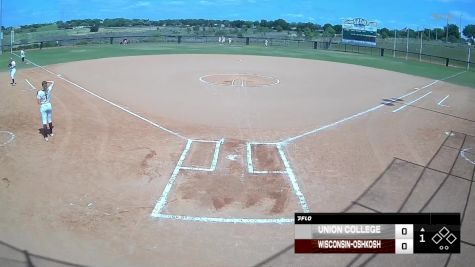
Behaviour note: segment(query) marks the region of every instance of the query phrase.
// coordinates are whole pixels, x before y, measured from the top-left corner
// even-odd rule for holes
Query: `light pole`
[[[407,31],[406,50],[406,61],[408,58],[409,42],[409,28],[408,27],[406,31]]]
[[[4,54],[3,53],[3,25],[2,21],[3,17],[3,0],[0,0],[0,55]]]
[[[421,61],[422,53],[422,42],[423,38],[422,40],[423,33],[422,35],[423,32],[421,30],[420,37],[420,52],[419,61]]]
[[[468,51],[467,66],[467,70],[468,72],[470,68],[470,64],[471,50],[471,44],[469,41],[468,46]]]

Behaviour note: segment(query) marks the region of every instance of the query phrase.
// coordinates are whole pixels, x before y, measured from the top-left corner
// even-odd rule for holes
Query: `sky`
[[[343,18],[363,18],[377,22],[379,28],[401,29],[406,27],[415,28],[426,28],[443,27],[445,23],[445,17],[449,14],[450,19],[449,23],[460,25],[460,17],[463,27],[468,24],[475,24],[475,0],[394,0],[390,1],[364,0],[357,1],[343,0],[334,1],[330,0],[210,0],[65,0],[1,0],[3,4],[2,25],[7,26],[16,26],[37,23],[45,23],[63,20],[94,18],[115,18],[119,17],[158,20],[162,19],[201,18],[206,19],[249,20],[253,21],[262,19],[273,20],[281,18],[291,22],[303,22],[340,24]]]

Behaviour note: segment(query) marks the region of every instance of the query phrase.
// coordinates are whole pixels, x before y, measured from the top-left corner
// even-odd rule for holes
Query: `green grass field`
[[[294,49],[283,47],[272,47],[266,48],[262,46],[222,46],[215,44],[183,44],[143,43],[125,46],[115,45],[87,45],[72,47],[67,47],[49,48],[41,50],[31,50],[27,51],[27,58],[40,65],[45,65],[75,61],[111,57],[146,55],[175,54],[235,54],[288,57],[329,61],[360,65],[393,71],[435,79],[440,79],[460,72],[464,70],[459,68],[445,67],[446,66],[423,63],[417,61],[400,59],[389,56],[382,57],[381,56],[339,52],[325,50],[303,49]],[[475,70],[472,70],[447,81],[452,83],[475,88]],[[7,61],[11,55],[6,53],[0,57],[0,65],[5,66],[4,71],[6,71]],[[20,72],[22,68],[33,67],[30,65],[24,65],[20,63],[18,58],[15,57],[18,64]]]

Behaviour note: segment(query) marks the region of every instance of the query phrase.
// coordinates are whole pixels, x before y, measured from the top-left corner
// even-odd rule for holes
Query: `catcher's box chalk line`
[[[442,100],[437,103],[439,106],[449,107],[449,106],[442,104],[447,98],[449,98],[450,95],[447,95],[447,96],[442,99]]]
[[[12,134],[14,133],[7,131],[2,131],[4,130],[0,131],[0,136],[3,135],[7,135],[9,136],[6,141],[5,141],[1,143],[0,142],[0,146],[6,146],[8,144],[12,143],[15,138],[16,138],[15,134]]]
[[[472,149],[470,148],[465,148],[467,149],[463,149],[460,153],[463,158],[472,164],[474,164],[475,166],[475,162],[470,159],[466,156],[466,152]]]

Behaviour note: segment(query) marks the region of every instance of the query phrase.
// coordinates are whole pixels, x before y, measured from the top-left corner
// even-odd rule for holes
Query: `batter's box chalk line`
[[[469,158],[466,154],[466,153],[470,153],[469,151],[473,149],[471,148],[465,148],[467,149],[463,149],[460,153],[461,156],[466,160],[472,164],[474,164],[475,166],[475,161]]]
[[[0,147],[5,146],[11,143],[15,140],[16,137],[15,134],[9,131],[0,130]]]
[[[163,213],[163,211],[167,204],[168,196],[176,181],[177,177],[181,170],[213,172],[216,171],[217,162],[218,162],[221,145],[224,143],[224,139],[217,140],[204,140],[188,139],[174,170],[168,182],[152,212],[151,216],[155,218],[176,220],[197,222],[216,223],[252,224],[285,224],[294,222],[294,218],[229,218],[213,217],[193,216],[170,214]],[[268,143],[246,142],[247,152],[247,165],[249,173],[258,175],[278,173],[279,174],[286,174],[292,186],[293,191],[298,198],[301,209],[305,212],[310,212],[304,196],[301,191],[294,173],[286,156],[282,145],[277,143]],[[286,171],[255,171],[252,162],[252,145],[268,145],[275,146]],[[210,167],[208,168],[203,168],[183,166],[193,143],[214,143],[215,145]]]

